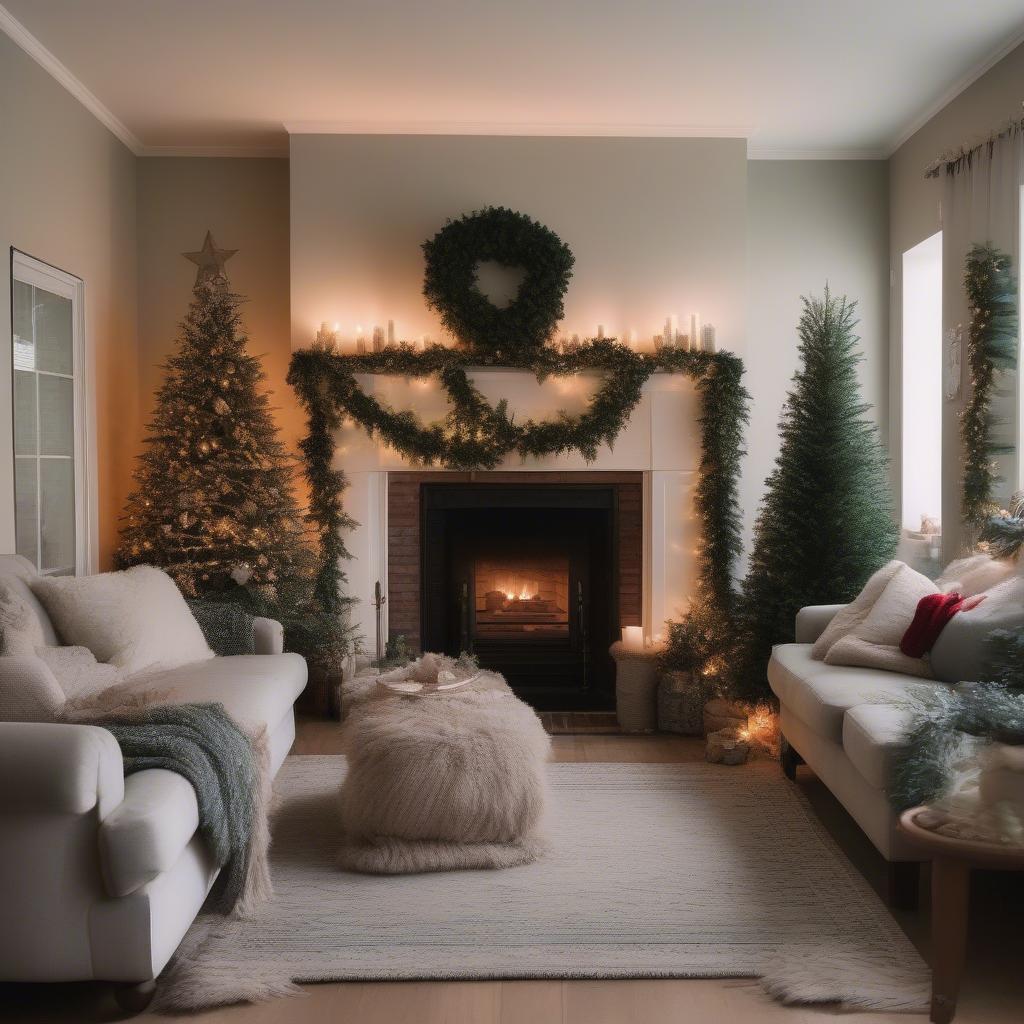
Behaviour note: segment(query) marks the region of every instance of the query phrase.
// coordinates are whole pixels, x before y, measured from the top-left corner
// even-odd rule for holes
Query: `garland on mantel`
[[[421,352],[404,343],[371,353],[345,355],[317,346],[294,353],[288,377],[308,415],[308,435],[301,443],[311,493],[309,518],[319,535],[323,557],[316,592],[327,607],[343,578],[339,560],[346,556],[340,533],[353,525],[340,504],[345,482],[343,471],[334,469],[335,434],[346,415],[413,464],[463,470],[495,468],[505,456],[540,457],[576,450],[589,462],[596,459],[601,444],[612,445],[641,398],[643,385],[657,371],[683,373],[693,378],[702,400],[700,477],[694,501],[703,530],[699,553],[698,598],[702,606],[726,617],[732,612],[734,566],[741,549],[738,483],[749,396],[742,383],[743,363],[736,355],[665,348],[655,353],[638,353],[610,338],[572,344],[564,353],[543,347],[530,358],[485,359],[485,366],[529,370],[538,380],[599,370],[605,378],[583,414],[573,416],[561,411],[551,420],[519,422],[504,400],[492,406],[469,379],[467,368],[481,366],[481,356],[464,349],[434,345]],[[397,411],[362,391],[356,374],[379,374],[419,379],[437,377],[447,393],[451,409],[441,421],[424,425],[412,411]]]

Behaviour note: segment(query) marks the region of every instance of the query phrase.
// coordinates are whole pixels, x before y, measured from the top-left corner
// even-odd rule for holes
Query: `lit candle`
[[[630,650],[637,651],[642,651],[644,647],[643,638],[643,631],[641,626],[624,626],[622,629],[622,642],[624,647]]]

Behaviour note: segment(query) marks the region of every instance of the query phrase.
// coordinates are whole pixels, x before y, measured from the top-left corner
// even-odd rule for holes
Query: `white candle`
[[[666,347],[674,347],[675,341],[676,329],[678,318],[675,316],[668,316],[666,319],[663,334],[663,345]]]
[[[602,340],[605,336],[604,331],[604,326],[601,324],[597,324],[597,338]]]
[[[641,626],[624,626],[622,629],[622,643],[627,649],[635,651],[642,651],[644,647],[643,638],[643,631]]]
[[[715,329],[713,325],[709,323],[704,325],[702,332],[702,347],[704,351],[711,353],[716,353],[716,348]]]
[[[690,320],[690,348],[694,351],[699,351],[701,347],[700,322],[699,313],[691,313]]]

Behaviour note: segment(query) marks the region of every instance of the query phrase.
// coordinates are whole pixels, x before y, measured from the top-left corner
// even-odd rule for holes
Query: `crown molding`
[[[89,111],[135,155],[140,155],[144,148],[141,142],[129,128],[118,118],[50,51],[4,7],[0,4],[0,29],[29,56],[33,59]]]
[[[749,127],[708,128],[669,124],[615,124],[580,122],[559,123],[537,122],[437,121],[291,121],[284,124],[285,130],[291,135],[311,134],[368,135],[443,135],[466,136],[669,138],[723,138],[746,139],[752,131]]]
[[[930,104],[906,125],[891,141],[886,150],[886,157],[891,156],[915,134],[948,105],[998,63],[1024,42],[1024,26],[1016,33],[996,51],[969,71],[937,99]]]
[[[288,159],[289,153],[287,139],[280,143],[264,146],[246,146],[242,147],[222,146],[143,146],[137,155],[143,158],[227,158],[249,159],[258,158]]]
[[[763,146],[755,143],[748,145],[748,160],[755,161],[875,161],[887,159],[888,153],[880,148],[856,149],[837,147],[808,148]]]

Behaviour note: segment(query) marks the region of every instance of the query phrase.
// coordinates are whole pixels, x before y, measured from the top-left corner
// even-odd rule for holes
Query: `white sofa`
[[[163,770],[142,771],[125,778],[120,750],[112,734],[98,726],[0,721],[0,981],[61,981],[100,979],[137,985],[142,994],[167,962],[197,914],[218,873],[198,832],[198,808],[194,790],[182,776]],[[267,729],[272,769],[275,774],[295,740],[293,704],[306,685],[307,665],[300,655],[284,653],[281,624],[265,619],[256,621],[257,655],[212,658],[147,678],[144,686],[174,691],[174,702],[220,702],[240,725]],[[0,555],[0,575],[23,594],[32,595],[23,581],[33,567],[15,555]],[[0,657],[0,670],[11,680],[50,670],[40,658]],[[32,599],[49,645],[60,642],[43,608]],[[126,988],[121,997],[130,1006],[132,989]]]
[[[806,762],[833,793],[889,863],[889,898],[891,905],[910,908],[916,904],[919,855],[896,828],[897,819],[886,792],[894,752],[903,745],[913,712],[898,705],[911,687],[947,685],[891,672],[829,665],[811,658],[811,646],[843,605],[805,607],[796,616],[796,643],[775,646],[768,668],[768,681],[779,700],[783,749],[783,767],[792,779],[799,761]]]

